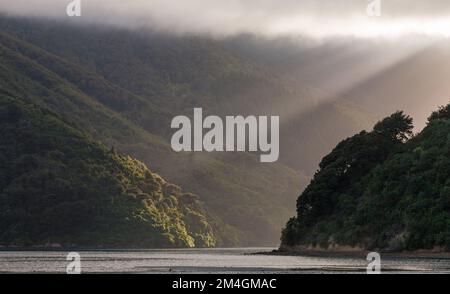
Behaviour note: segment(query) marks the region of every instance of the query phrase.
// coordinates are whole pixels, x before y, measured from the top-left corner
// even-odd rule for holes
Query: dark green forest
[[[109,148],[113,147],[122,154],[128,154],[138,159],[169,181],[199,196],[216,224],[217,245],[226,246],[275,245],[284,222],[294,211],[291,204],[295,201],[295,196],[307,182],[307,177],[300,172],[279,163],[267,165],[261,164],[257,155],[246,153],[218,154],[194,153],[174,153],[170,146],[170,119],[185,112],[192,113],[194,105],[204,106],[206,112],[207,105],[217,105],[220,93],[229,98],[224,89],[216,90],[206,82],[212,79],[216,85],[227,84],[231,92],[233,82],[224,82],[228,79],[239,80],[243,76],[251,83],[264,84],[277,82],[251,66],[222,50],[211,42],[186,38],[179,39],[161,36],[146,36],[126,31],[80,27],[42,21],[0,18],[1,25],[0,40],[0,89],[53,112],[104,144]],[[243,91],[244,85],[235,86],[234,91]],[[197,61],[198,56],[204,56],[205,62]],[[205,81],[204,88],[195,87]],[[260,185],[271,181],[272,185]]]
[[[332,249],[338,246],[348,246],[364,249],[377,249],[395,251],[425,249],[450,250],[450,104],[434,112],[429,118],[428,124],[423,131],[414,136],[412,119],[400,111],[377,123],[371,132],[364,131],[339,143],[333,151],[322,160],[319,171],[297,201],[297,217],[291,218],[282,234],[282,249],[311,249],[315,248]]]
[[[215,40],[197,36],[177,36],[43,20],[0,16],[0,81],[2,137],[0,157],[1,233],[0,244],[30,246],[57,243],[65,246],[130,247],[249,246],[278,245],[280,232],[288,219],[295,213],[294,203],[299,193],[305,188],[321,158],[340,140],[362,129],[370,129],[377,118],[354,102],[343,98],[320,101],[321,91],[280,74],[273,65],[254,58],[226,40]],[[419,248],[445,245],[447,241],[446,198],[448,187],[448,112],[445,108],[431,115],[429,126],[419,135],[412,134],[412,120],[400,112],[377,124],[373,131],[361,133],[340,143],[333,152],[322,160],[319,171],[298,201],[298,217],[291,220],[283,234],[283,246],[347,244],[369,248]],[[170,120],[177,115],[191,116],[193,107],[202,107],[206,115],[279,115],[281,119],[280,136],[280,162],[272,164],[261,164],[257,155],[248,153],[174,153],[170,146]]]
[[[129,156],[120,155],[114,149],[110,149],[50,111],[26,102],[22,99],[1,93],[0,99],[0,172],[0,243],[4,246],[18,246],[22,247],[58,245],[66,247],[210,247],[217,243],[210,219],[197,195],[183,192],[180,187],[167,182],[157,174],[151,172],[144,164]]]

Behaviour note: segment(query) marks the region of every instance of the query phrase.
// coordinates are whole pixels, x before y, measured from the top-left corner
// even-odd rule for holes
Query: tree
[[[450,181],[448,176],[450,172],[450,142],[448,138],[450,127],[450,105],[442,107],[431,115],[429,125],[412,139],[412,119],[401,112],[397,112],[376,124],[372,133],[363,132],[339,143],[335,149],[321,161],[319,170],[312,181],[299,198],[297,204],[297,217],[290,220],[282,233],[282,245],[287,247],[296,245],[329,247],[336,245],[358,246],[367,250],[410,250],[439,248],[450,250]]]
[[[450,119],[450,103],[446,105],[448,106],[443,106],[438,109],[437,111],[433,112],[431,116],[428,119],[429,122],[440,119]]]
[[[384,137],[390,138],[392,140],[396,141],[405,142],[412,137],[413,133],[413,120],[409,115],[405,115],[403,111],[399,111],[377,123],[374,127],[374,132]]]

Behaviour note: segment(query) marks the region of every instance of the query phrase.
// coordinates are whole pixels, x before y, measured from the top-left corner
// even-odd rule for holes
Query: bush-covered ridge
[[[16,96],[50,110],[106,145],[115,147],[120,153],[129,154],[150,166],[156,172],[168,180],[200,196],[210,214],[218,225],[216,237],[220,247],[274,245],[286,218],[293,214],[292,205],[300,188],[305,186],[309,178],[282,164],[261,164],[255,154],[243,153],[175,153],[170,146],[170,118],[186,111],[191,114],[193,106],[221,105],[210,95],[187,89],[194,88],[193,84],[203,84],[211,74],[219,85],[223,85],[222,72],[229,67],[227,54],[220,49],[199,40],[145,37],[140,34],[66,25],[43,21],[19,19],[13,21],[0,16],[0,88]],[[200,58],[206,49],[214,62],[192,62],[191,54]],[[249,72],[242,60],[233,62],[232,72]],[[184,79],[177,82],[170,76],[182,74]],[[252,69],[251,80],[256,79],[260,71]],[[202,73],[195,79],[190,79],[192,71]],[[223,93],[225,102],[235,95]],[[136,91],[143,85],[147,86],[144,92]],[[238,92],[244,89],[242,85],[234,90]],[[234,78],[226,84],[234,86]],[[210,109],[209,113],[221,114]],[[260,185],[267,182],[271,185]]]
[[[319,170],[310,184],[300,196],[297,203],[297,217],[291,219],[282,233],[282,248],[291,248],[297,246],[301,248],[321,247],[330,249],[336,246],[349,246],[367,249],[381,249],[394,251],[438,248],[450,250],[450,104],[432,114],[425,129],[416,136],[412,136],[412,119],[401,112],[396,113],[377,124],[372,132],[362,132],[342,142],[321,162]]]
[[[168,183],[158,175],[151,172],[144,164],[129,156],[120,155],[113,149],[109,150],[103,144],[94,141],[87,135],[48,110],[0,92],[0,179],[0,246],[43,246],[56,243],[63,246],[104,247],[200,247],[215,246],[216,239],[209,218],[197,196],[182,192],[178,186]]]

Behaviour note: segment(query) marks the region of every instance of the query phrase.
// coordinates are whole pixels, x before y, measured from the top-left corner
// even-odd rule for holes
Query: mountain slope
[[[171,118],[177,111],[175,99],[171,103],[175,110],[164,104],[165,99],[154,99],[150,97],[138,95],[107,79],[85,63],[72,61],[66,56],[59,56],[21,39],[14,35],[4,32],[0,34],[1,41],[0,51],[1,57],[0,86],[9,93],[50,109],[65,119],[81,128],[108,146],[114,146],[119,151],[133,156],[143,161],[164,177],[199,195],[218,226],[218,245],[268,245],[277,243],[277,233],[292,211],[290,204],[306,181],[306,177],[291,169],[280,164],[261,165],[257,156],[245,153],[234,154],[178,154],[172,151],[167,139]],[[35,27],[30,31],[39,32],[46,30]],[[160,85],[164,89],[170,89],[170,85]],[[126,56],[131,52],[124,52],[119,56]],[[269,188],[262,183],[271,183]],[[182,97],[179,93],[172,98]]]
[[[0,244],[6,246],[46,246],[46,244],[58,244],[62,246],[93,247],[173,247],[214,246],[216,241],[210,219],[198,197],[192,194],[183,193],[179,187],[167,182],[158,175],[153,173],[142,163],[128,156],[119,155],[113,150],[108,151],[103,144],[93,141],[90,137],[48,110],[29,103],[5,93],[0,93],[0,125],[1,129],[0,154],[2,164],[0,168]]]
[[[450,104],[433,113],[426,128],[411,140],[406,139],[412,134],[412,120],[399,112],[378,123],[372,132],[363,132],[340,143],[321,163],[321,169],[299,198],[297,204],[297,217],[290,220],[283,232],[282,248],[289,249],[323,248],[334,249],[340,246],[348,246],[372,250],[376,249],[385,250],[450,249],[450,136]]]
[[[252,43],[254,36],[242,36],[239,45],[233,45],[233,40],[215,40],[204,37],[176,36],[145,31],[133,31],[103,27],[87,27],[82,24],[74,25],[48,21],[0,18],[3,30],[41,48],[74,64],[82,66],[100,76],[105,80],[141,98],[139,103],[127,102],[137,107],[117,107],[116,110],[146,130],[169,141],[172,131],[169,127],[171,118],[182,113],[191,117],[193,107],[202,107],[205,114],[228,115],[280,115],[280,162],[306,175],[312,175],[316,169],[321,157],[340,140],[361,129],[368,129],[376,120],[373,115],[353,102],[335,98],[331,99],[330,94],[311,86],[319,82],[302,81],[289,66],[302,67],[297,61],[305,58],[294,44],[283,40],[282,44],[295,51],[296,55],[289,54],[289,50],[281,50],[277,47],[268,49],[276,40],[262,40]],[[95,92],[74,81],[86,93],[95,97]],[[300,149],[304,154],[303,159],[296,156]],[[284,57],[284,62],[278,61]]]

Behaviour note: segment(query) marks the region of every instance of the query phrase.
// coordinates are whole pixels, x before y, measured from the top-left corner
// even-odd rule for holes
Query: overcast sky
[[[289,34],[298,34],[322,37],[340,35],[350,35],[366,37],[383,35],[388,36],[410,33],[424,33],[450,37],[450,0],[380,0],[382,4],[381,17],[368,17],[366,11],[369,0],[125,0],[81,0],[83,16],[76,21],[103,23],[131,27],[147,26],[155,29],[180,33],[205,33],[219,35],[227,35],[248,32],[268,35]],[[67,5],[72,0],[0,0],[0,11],[10,14],[68,19],[65,11]]]

